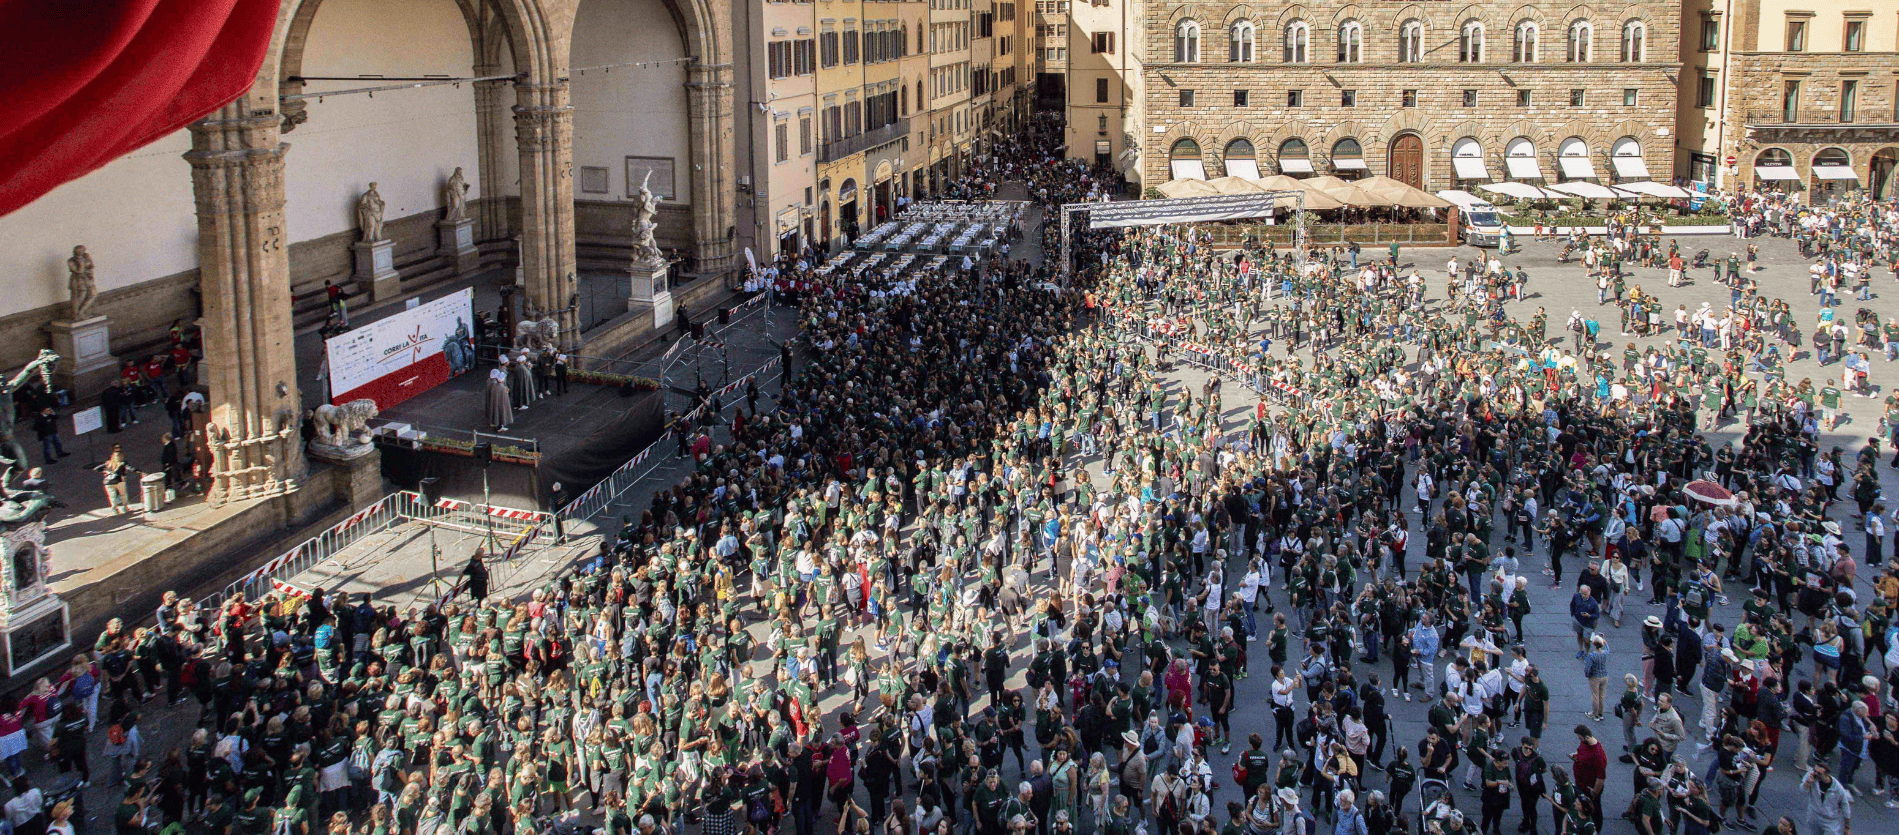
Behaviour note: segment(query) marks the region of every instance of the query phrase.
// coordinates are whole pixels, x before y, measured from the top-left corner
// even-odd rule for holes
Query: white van
[[[1504,230],[1500,212],[1494,205],[1465,191],[1448,189],[1437,192],[1438,196],[1454,204],[1461,214],[1461,236],[1464,243],[1480,247],[1496,247],[1500,244]]]

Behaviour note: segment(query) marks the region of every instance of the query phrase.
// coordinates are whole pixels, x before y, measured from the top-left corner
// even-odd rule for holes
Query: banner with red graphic
[[[330,401],[338,405],[358,399],[371,399],[383,411],[470,369],[473,364],[472,288],[466,288],[440,299],[408,309],[326,340]]]

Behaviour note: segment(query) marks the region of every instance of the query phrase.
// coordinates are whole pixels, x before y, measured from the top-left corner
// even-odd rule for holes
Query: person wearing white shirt
[[[1257,640],[1257,627],[1256,618],[1258,594],[1264,578],[1262,567],[1264,559],[1256,556],[1248,566],[1248,570],[1241,579],[1237,594],[1242,604],[1242,608],[1246,615],[1247,640],[1251,642]]]

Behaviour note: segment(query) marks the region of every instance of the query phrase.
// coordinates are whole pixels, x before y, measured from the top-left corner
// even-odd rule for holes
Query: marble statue
[[[632,228],[632,244],[636,257],[650,262],[660,260],[661,256],[654,237],[656,226],[654,219],[657,212],[657,199],[648,186],[652,172],[648,171],[634,200],[634,216]]]
[[[461,167],[457,167],[444,186],[444,201],[446,208],[446,220],[452,222],[467,220],[467,196],[470,186],[466,181]]]
[[[368,446],[368,421],[378,416],[379,410],[374,400],[365,398],[347,402],[339,406],[326,404],[315,407],[313,418],[317,444],[346,450]]]
[[[358,200],[356,207],[356,218],[364,242],[375,242],[383,239],[383,229],[385,204],[377,189],[377,183],[372,182]]]
[[[443,344],[443,352],[449,363],[451,376],[459,376],[471,369],[474,363],[474,353],[467,321],[457,317],[456,329]]]
[[[74,246],[72,256],[68,259],[70,303],[70,319],[75,322],[82,321],[86,318],[90,307],[96,298],[96,289],[93,260],[83,245]]]
[[[29,465],[26,451],[15,436],[15,393],[37,374],[49,392],[52,391],[51,368],[60,359],[59,355],[49,350],[41,350],[39,355],[10,380],[0,386],[0,493],[16,473],[25,471]]]

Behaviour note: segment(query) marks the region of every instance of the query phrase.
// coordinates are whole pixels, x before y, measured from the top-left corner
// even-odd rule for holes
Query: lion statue
[[[315,407],[313,419],[318,443],[339,447],[348,447],[369,443],[367,422],[379,416],[379,410],[374,400],[365,398],[351,401],[339,406],[326,404]]]
[[[516,327],[514,347],[525,349],[536,354],[544,348],[559,349],[559,324],[552,314],[538,320],[530,319],[519,322]]]

